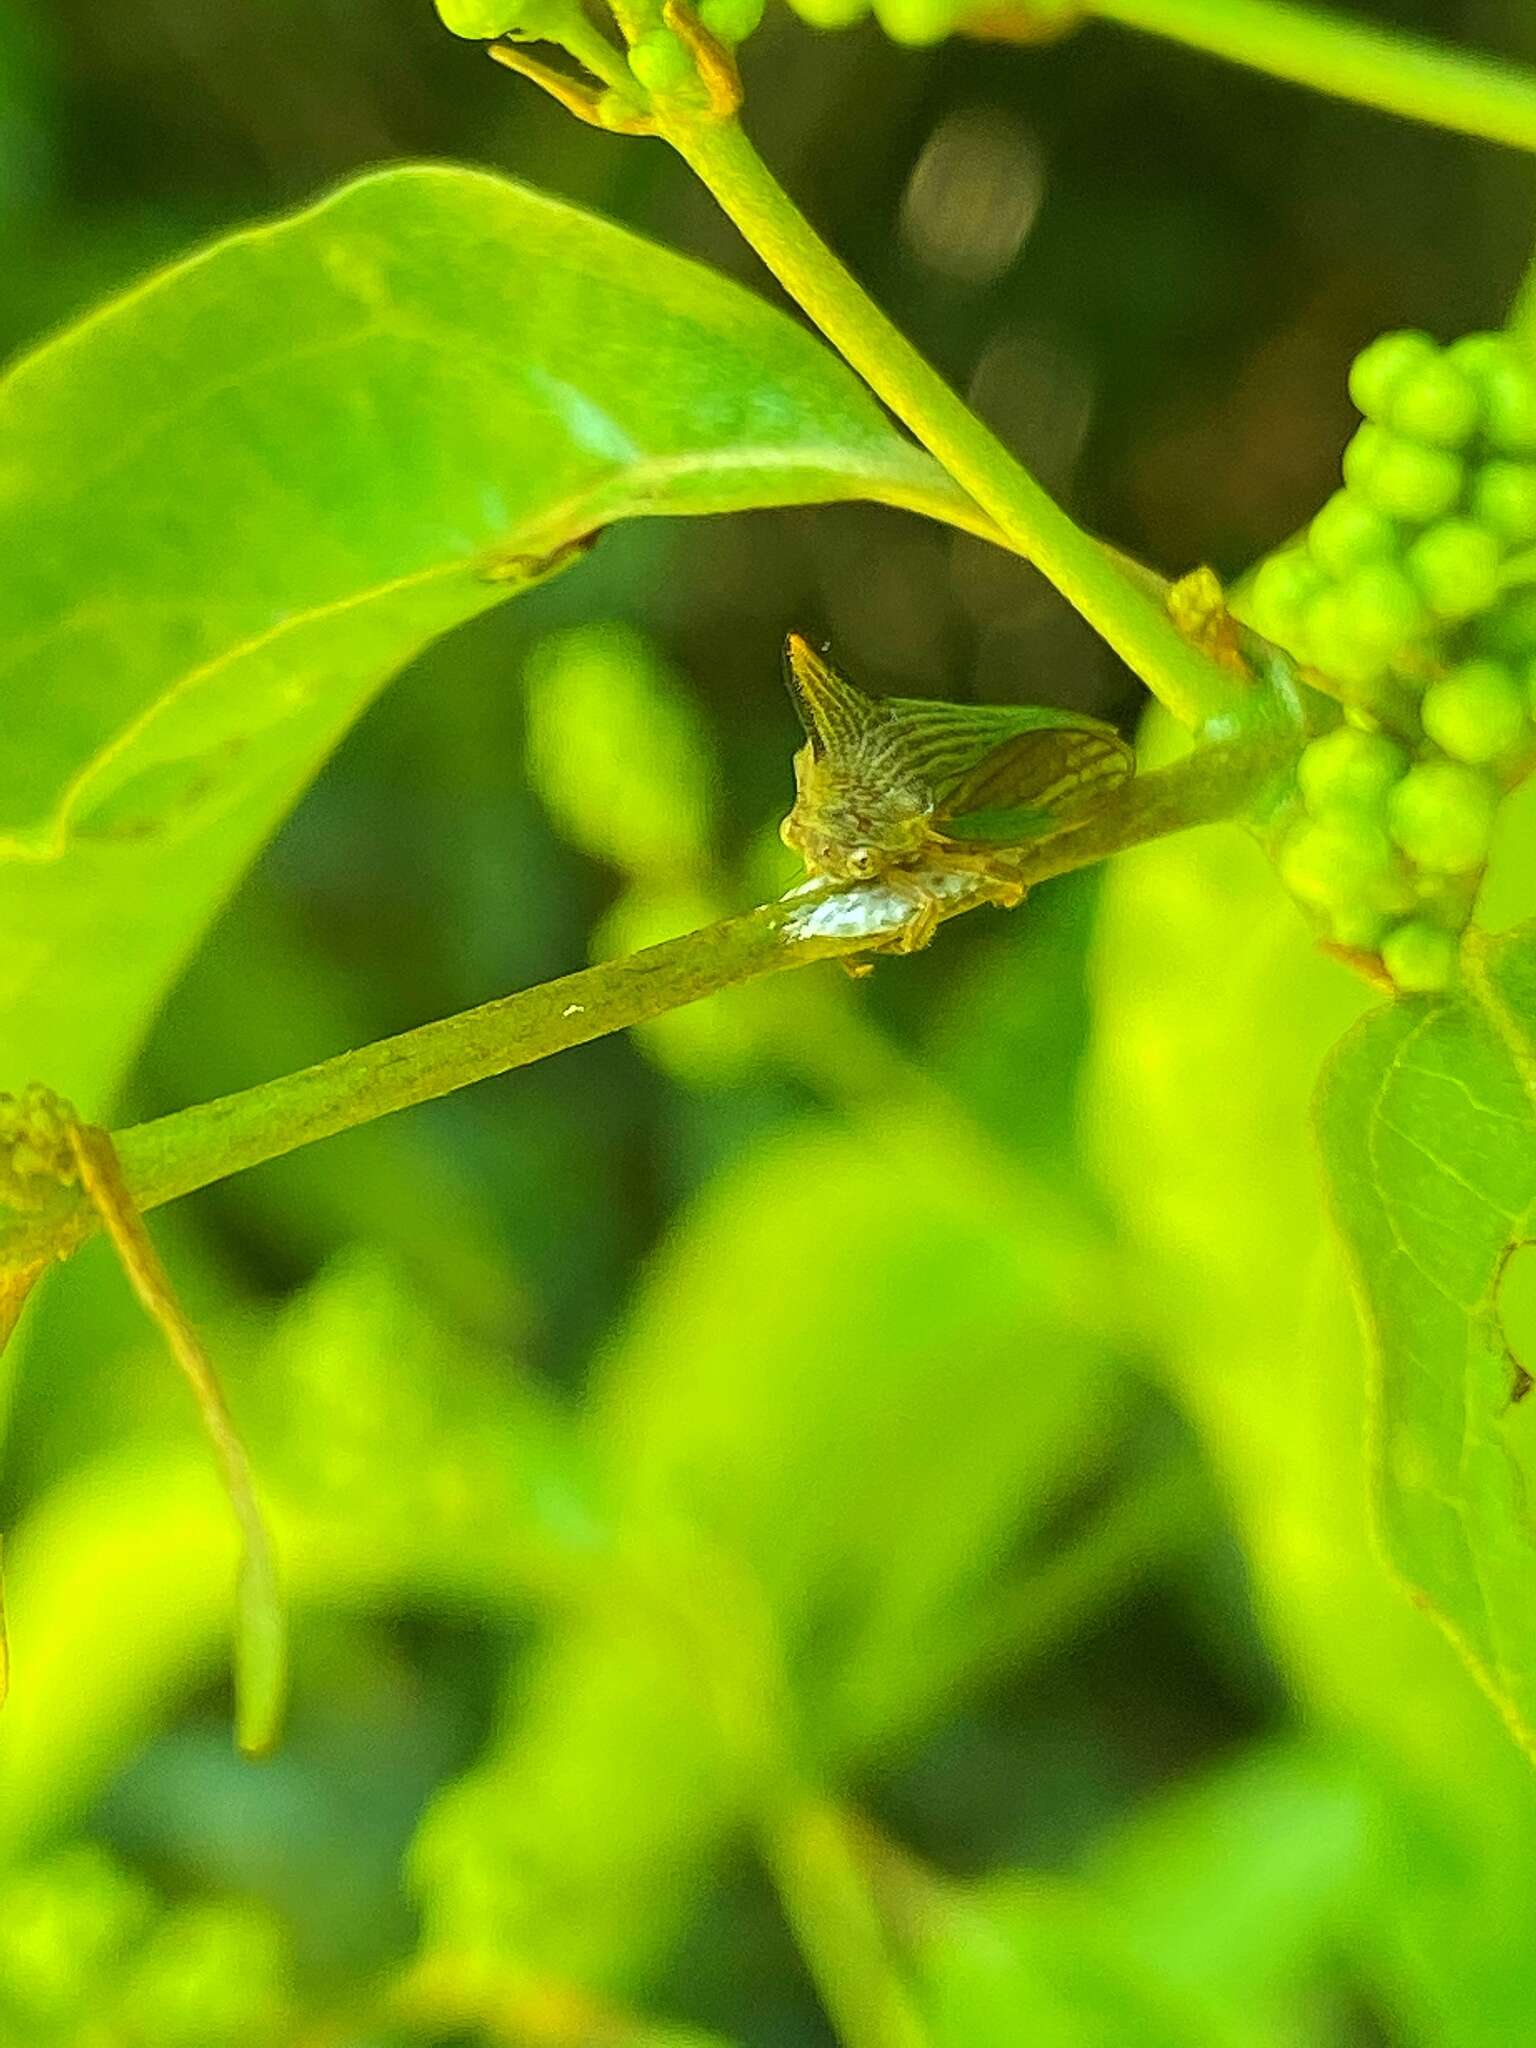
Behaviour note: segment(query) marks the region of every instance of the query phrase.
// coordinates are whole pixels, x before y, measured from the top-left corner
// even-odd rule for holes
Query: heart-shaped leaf
[[[1536,1753],[1536,1524],[1531,1517],[1536,1464],[1536,1401],[1528,1401],[1531,1375],[1510,1349],[1500,1314],[1500,1285],[1511,1254],[1536,1236],[1536,924],[1468,943],[1462,988],[1453,999],[1404,1001],[1373,1011],[1347,1036],[1328,1066],[1318,1097],[1318,1119],[1337,1220],[1353,1255],[1376,1371],[1373,1483],[1379,1531],[1388,1556],[1465,1655],[1527,1749]]]

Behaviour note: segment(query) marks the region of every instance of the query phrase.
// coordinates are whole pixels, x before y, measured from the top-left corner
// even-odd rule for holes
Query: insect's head
[[[796,802],[780,828],[783,841],[802,856],[810,873],[848,881],[869,879],[909,860],[927,842],[929,808],[894,771],[890,715],[882,705],[857,689],[799,635],[791,634],[785,646],[785,677],[807,738],[795,757]]]

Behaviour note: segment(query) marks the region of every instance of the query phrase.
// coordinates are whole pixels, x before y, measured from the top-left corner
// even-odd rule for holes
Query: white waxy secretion
[[[881,880],[851,884],[796,913],[783,928],[786,944],[814,938],[877,938],[894,935],[910,924],[913,913],[913,892]],[[916,868],[910,871],[914,885],[944,903],[955,902],[976,894],[983,884],[981,876],[944,869]],[[812,880],[787,892],[784,901],[826,887],[824,881]]]

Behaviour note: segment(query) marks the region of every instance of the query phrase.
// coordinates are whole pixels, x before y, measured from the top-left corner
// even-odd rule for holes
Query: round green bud
[[[1341,457],[1341,470],[1346,490],[1376,509],[1366,490],[1366,483],[1374,469],[1388,440],[1387,429],[1367,420],[1355,431],[1346,444]]]
[[[1392,557],[1399,548],[1399,534],[1394,523],[1353,491],[1345,489],[1335,493],[1316,514],[1309,527],[1307,544],[1310,557],[1326,572],[1340,578],[1363,563]]]
[[[1367,819],[1343,814],[1320,820],[1305,819],[1288,834],[1278,861],[1284,884],[1300,899],[1316,906],[1348,905],[1362,896],[1370,898],[1390,876],[1393,863],[1392,847],[1385,832]]]
[[[1466,372],[1442,355],[1409,370],[1393,383],[1385,416],[1393,430],[1410,438],[1439,447],[1457,449],[1466,443],[1476,431],[1482,407],[1478,386]]]
[[[1341,905],[1334,908],[1329,917],[1330,937],[1335,944],[1353,951],[1370,953],[1378,950],[1382,938],[1388,928],[1389,919],[1382,911],[1368,906]]]
[[[1391,562],[1373,562],[1356,569],[1341,587],[1341,613],[1346,633],[1362,647],[1388,655],[1428,630],[1431,623],[1427,608],[1406,572]]]
[[[1536,658],[1529,658],[1521,666],[1521,676],[1528,713],[1532,719],[1536,721]]]
[[[1307,607],[1326,585],[1326,578],[1301,548],[1289,548],[1268,556],[1259,566],[1254,579],[1249,606],[1253,626],[1259,633],[1298,654],[1303,652],[1301,644]]]
[[[505,0],[436,0],[437,11],[444,24],[452,33],[468,39],[487,40],[498,38],[521,23],[521,9]]]
[[[1379,812],[1388,790],[1408,769],[1406,751],[1382,734],[1366,732],[1349,725],[1342,725],[1308,744],[1298,762],[1298,783],[1309,811],[1315,816],[1337,811]]]
[[[1386,651],[1365,644],[1354,631],[1347,613],[1345,592],[1335,585],[1323,588],[1308,605],[1303,624],[1303,637],[1309,663],[1342,685],[1363,686],[1377,679],[1387,667]]]
[[[912,47],[923,47],[943,41],[953,30],[960,11],[959,0],[872,0],[873,10],[882,29],[895,42]]]
[[[804,22],[815,29],[834,30],[846,28],[863,19],[870,11],[869,0],[794,0],[795,11]]]
[[[1431,610],[1442,620],[1460,621],[1491,608],[1498,594],[1501,550],[1497,537],[1471,520],[1449,519],[1432,526],[1411,545],[1406,556],[1407,569]]]
[[[705,27],[722,43],[732,46],[746,39],[760,26],[765,9],[765,0],[699,0],[698,14]]]
[[[1507,666],[1488,659],[1467,661],[1430,686],[1421,703],[1424,731],[1453,759],[1476,766],[1486,763],[1511,750],[1525,734],[1526,705],[1520,688]]]
[[[1410,373],[1432,366],[1440,356],[1438,346],[1428,334],[1416,331],[1395,331],[1382,335],[1365,347],[1354,359],[1348,375],[1348,392],[1357,409],[1368,419],[1383,418],[1397,387]]]
[[[1350,491],[1357,491],[1372,507],[1389,518],[1424,525],[1442,517],[1456,504],[1464,484],[1464,464],[1455,454],[1389,433],[1384,427],[1369,423],[1358,429],[1343,453],[1343,474]]]
[[[1519,544],[1536,540],[1536,464],[1497,459],[1482,466],[1473,475],[1471,505],[1478,522],[1508,543]]]
[[[1416,920],[1399,925],[1384,938],[1380,949],[1384,965],[1399,989],[1408,993],[1436,993],[1446,988],[1454,976],[1456,961],[1456,942],[1451,934],[1433,924]]]
[[[636,80],[648,93],[663,96],[673,95],[681,88],[697,83],[697,68],[692,55],[682,41],[670,28],[659,26],[643,33],[628,50],[628,65]]]
[[[1467,376],[1482,393],[1491,370],[1508,359],[1510,347],[1507,335],[1495,332],[1477,332],[1458,338],[1445,349],[1446,359]]]
[[[1526,456],[1536,454],[1536,366],[1511,345],[1500,358],[1491,359],[1483,377],[1483,402],[1486,434],[1493,447],[1504,453]]]
[[[1442,758],[1417,763],[1388,795],[1388,821],[1393,839],[1408,857],[1429,873],[1456,875],[1470,873],[1484,863],[1490,843],[1497,804],[1496,792],[1485,778],[1469,766]]]

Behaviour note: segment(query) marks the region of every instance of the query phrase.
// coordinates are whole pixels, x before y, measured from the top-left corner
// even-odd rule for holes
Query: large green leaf
[[[1389,1557],[1462,1650],[1528,1750],[1536,1751],[1536,1524],[1532,1520],[1532,1483],[1536,1476],[1536,1402],[1526,1400],[1531,1377],[1511,1352],[1500,1316],[1500,1283],[1510,1254],[1536,1236],[1536,924],[1468,945],[1462,989],[1453,1000],[1396,1002],[1366,1017],[1342,1044],[1325,1073],[1316,1110],[1337,1220],[1353,1255],[1376,1371],[1373,1479],[1378,1525]]]
[[[619,229],[499,178],[451,168],[407,168],[360,179],[306,213],[232,238],[156,278],[22,360],[0,387],[0,1085],[45,1077],[97,1110],[171,975],[236,878],[378,686],[427,642],[537,576],[592,531],[623,517],[869,497],[968,520],[964,497],[895,432],[857,380],[807,332],[742,289]]]

